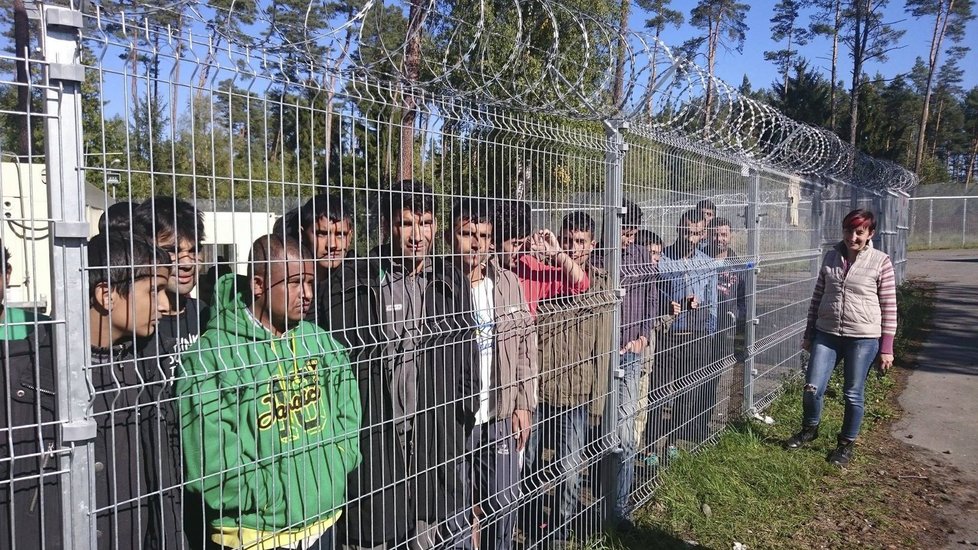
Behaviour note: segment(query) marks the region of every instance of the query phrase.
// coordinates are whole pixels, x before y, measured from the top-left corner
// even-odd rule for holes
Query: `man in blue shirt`
[[[676,242],[664,249],[658,268],[661,287],[669,299],[683,305],[683,310],[673,323],[666,339],[665,362],[675,384],[677,393],[668,435],[670,441],[683,440],[694,443],[703,442],[709,435],[709,422],[716,399],[719,373],[712,370],[718,323],[717,262],[697,246],[705,234],[705,221],[699,210],[691,210],[684,213],[677,224],[678,236]]]

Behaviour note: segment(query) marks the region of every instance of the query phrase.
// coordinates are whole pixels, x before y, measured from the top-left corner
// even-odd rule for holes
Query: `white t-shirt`
[[[495,339],[494,302],[493,295],[494,285],[490,278],[486,278],[481,282],[473,287],[472,292],[473,302],[475,307],[474,316],[477,323],[476,335],[475,337],[480,356],[480,405],[475,418],[477,424],[487,423],[493,415],[495,407],[491,390],[493,378],[492,367]]]

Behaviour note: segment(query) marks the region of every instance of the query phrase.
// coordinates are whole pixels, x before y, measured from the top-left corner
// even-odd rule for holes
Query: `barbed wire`
[[[179,0],[128,13],[114,12],[110,4],[95,7],[97,24],[102,28],[109,20],[141,20],[141,24],[115,29],[135,40],[155,21],[167,21],[166,36],[192,34],[210,59],[221,48],[231,57],[260,60],[265,69],[276,65],[282,70],[358,75],[396,84],[407,99],[422,93],[443,95],[495,108],[560,117],[575,121],[629,121],[632,133],[673,142],[707,146],[742,160],[796,173],[831,178],[872,190],[910,190],[919,183],[915,174],[897,164],[862,154],[829,130],[793,120],[771,106],[743,94],[643,31],[618,29],[614,14],[586,13],[560,0],[511,0],[507,3],[474,0],[440,3],[433,0],[377,0],[326,3],[270,2],[264,6],[236,0]],[[180,12],[179,28],[159,14]]]

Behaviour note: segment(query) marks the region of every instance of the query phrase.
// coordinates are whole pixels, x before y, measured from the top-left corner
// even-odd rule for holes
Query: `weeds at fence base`
[[[781,445],[799,426],[801,415],[801,381],[795,382],[764,412],[777,420],[774,426],[750,420],[730,427],[715,445],[691,455],[684,455],[664,471],[653,501],[635,514],[638,528],[633,533],[609,535],[606,546],[617,548],[703,548],[730,549],[738,542],[751,549],[833,547],[933,547],[943,541],[945,522],[937,513],[932,496],[947,488],[919,472],[927,459],[917,459],[907,447],[891,438],[886,428],[899,413],[896,399],[908,373],[906,369],[928,325],[933,311],[932,287],[913,280],[900,287],[901,324],[896,342],[898,369],[892,375],[880,378],[872,374],[867,385],[865,421],[853,464],[844,471],[825,462],[841,426],[843,408],[840,376],[834,377],[827,393],[820,437],[807,448],[788,452]],[[931,487],[915,487],[930,482]]]

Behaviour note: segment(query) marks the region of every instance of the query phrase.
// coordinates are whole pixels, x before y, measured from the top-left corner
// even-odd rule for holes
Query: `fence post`
[[[811,214],[811,233],[810,246],[812,249],[821,251],[823,243],[823,219],[824,215],[823,190],[822,186],[818,184],[813,191],[812,197]],[[819,266],[816,262],[812,269],[812,276],[817,277]]]
[[[62,472],[63,536],[65,547],[74,550],[88,550],[95,547],[94,490],[91,466],[93,462],[93,440],[96,434],[96,424],[88,415],[91,393],[87,374],[90,358],[88,327],[88,291],[84,265],[89,228],[85,213],[85,183],[82,152],[81,85],[85,77],[84,66],[80,63],[79,42],[83,19],[81,11],[44,5],[42,46],[47,70],[45,96],[45,148],[50,221],[53,227],[52,252],[52,304],[57,382],[58,413],[60,425],[60,444],[65,450],[60,456],[60,467]]]
[[[755,358],[756,328],[759,322],[757,315],[757,295],[758,287],[757,276],[760,270],[759,262],[760,250],[760,237],[759,228],[760,220],[758,208],[761,180],[759,172],[744,163],[741,169],[741,175],[747,179],[748,200],[745,209],[745,222],[747,234],[747,255],[750,262],[745,272],[746,300],[746,315],[744,333],[744,339],[745,359],[743,364],[745,385],[743,410],[746,414],[751,415],[755,414],[753,390],[755,374]]]
[[[928,249],[932,249],[933,220],[933,211],[934,201],[932,197],[929,201],[929,208],[928,231]]]
[[[961,215],[961,246],[963,247],[967,243],[968,229],[968,200],[966,197],[964,200],[964,211]]]
[[[624,451],[618,438],[619,410],[618,387],[624,376],[618,352],[620,348],[621,300],[624,291],[621,287],[620,269],[622,253],[620,243],[623,188],[624,157],[628,146],[621,131],[628,128],[628,122],[613,120],[605,122],[607,140],[606,167],[605,212],[603,233],[606,250],[604,266],[608,273],[609,285],[617,294],[611,318],[611,354],[609,358],[609,387],[602,429],[605,440],[610,442],[612,450],[605,458],[604,495],[603,518],[606,524],[613,522],[618,480],[618,466]]]

